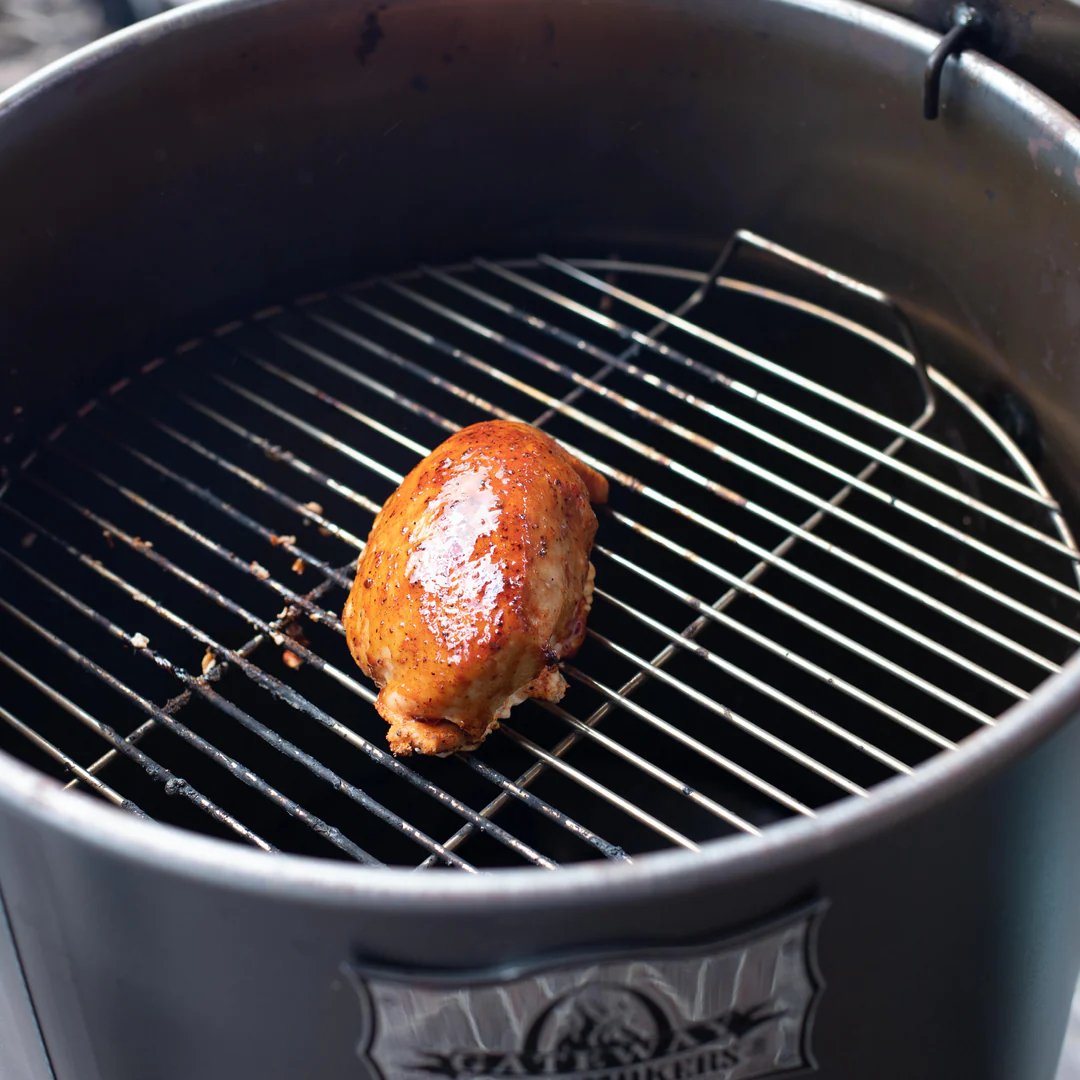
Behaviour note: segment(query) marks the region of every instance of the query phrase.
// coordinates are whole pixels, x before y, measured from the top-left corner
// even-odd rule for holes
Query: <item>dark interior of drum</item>
[[[429,268],[310,296],[219,327],[105,386],[28,454],[0,498],[4,642],[0,658],[0,746],[66,783],[146,816],[267,849],[405,866],[544,866],[702,843],[819,810],[840,798],[873,798],[876,786],[960,745],[1054,672],[1080,640],[1075,552],[1065,519],[1036,469],[1046,465],[1037,427],[1023,400],[990,378],[956,387],[933,367],[925,384],[887,309],[795,266],[787,291],[771,292],[767,274],[711,280],[704,268],[628,261],[523,259]],[[419,457],[458,426],[496,414],[535,422],[613,476],[594,557],[598,590],[585,647],[565,668],[572,688],[560,707],[526,703],[478,753],[444,759],[390,758],[369,683],[352,664],[336,621],[374,511]]]

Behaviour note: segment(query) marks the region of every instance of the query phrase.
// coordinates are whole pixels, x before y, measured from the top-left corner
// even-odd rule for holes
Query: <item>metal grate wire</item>
[[[1060,509],[1028,462],[972,398],[881,332],[809,301],[730,277],[617,261],[540,259],[423,270],[314,297],[231,324],[120,380],[44,441],[0,498],[1,605],[9,632],[0,656],[1,743],[74,787],[134,812],[231,838],[266,852],[295,851],[379,864],[476,869],[634,855],[762,829],[845,797],[869,798],[875,785],[959,744],[1056,671],[1080,639],[1077,551]],[[397,760],[387,753],[371,687],[349,661],[338,614],[374,513],[415,461],[459,426],[492,416],[536,422],[614,481],[594,554],[598,583],[586,648],[563,668],[572,688],[563,704],[526,704],[478,752],[445,760]],[[873,300],[880,294],[750,237],[755,245]]]

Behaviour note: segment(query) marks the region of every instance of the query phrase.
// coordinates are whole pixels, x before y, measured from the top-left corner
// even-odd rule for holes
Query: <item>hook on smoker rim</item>
[[[923,115],[926,120],[936,120],[940,110],[940,87],[944,66],[949,57],[960,52],[966,46],[983,24],[982,18],[976,10],[966,4],[961,3],[954,8],[951,15],[952,26],[944,35],[929,57],[924,74],[923,103]]]

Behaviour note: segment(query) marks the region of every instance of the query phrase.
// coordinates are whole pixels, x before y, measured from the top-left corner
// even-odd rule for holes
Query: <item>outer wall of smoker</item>
[[[819,935],[819,965],[825,984],[811,1032],[821,1080],[1049,1080],[1053,1076],[1077,965],[1075,822],[1080,814],[1080,724],[1073,723],[1030,755],[990,780],[849,845],[808,842],[787,867],[769,867],[770,853],[736,873],[710,863],[638,889],[608,878],[589,891],[541,901],[525,887],[494,903],[439,897],[436,883],[425,903],[403,903],[380,892],[379,873],[363,875],[371,885],[306,899],[191,878],[180,870],[157,872],[44,829],[6,805],[0,818],[5,900],[58,1080],[355,1080],[366,1075],[356,1053],[363,1032],[362,1009],[340,966],[354,953],[410,968],[478,967],[580,949],[588,951],[711,938],[817,894],[831,901]]]
[[[1080,297],[1074,280],[1080,240],[1080,145],[1074,124],[1052,109],[1015,100],[1009,77],[969,58],[945,76],[943,119],[931,126],[920,120],[921,67],[934,38],[887,16],[844,4],[523,1],[507,4],[416,0],[378,10],[342,0],[241,1],[182,13],[0,106],[0,316],[20,439],[27,439],[120,365],[253,307],[365,272],[484,253],[677,250],[705,265],[732,228],[745,225],[898,292],[939,364],[976,389],[987,378],[1008,378],[1036,407],[1052,457],[1068,467],[1080,459],[1075,407],[1080,387]],[[388,895],[377,873],[300,899],[276,887],[272,859],[259,888],[241,889],[178,860],[169,872],[45,825],[33,806],[0,795],[0,888],[59,1080],[210,1080],[356,1077],[357,1004],[338,972],[354,947],[399,964],[476,965],[580,946],[622,946],[724,932],[818,891],[832,902],[819,941],[824,990],[813,1041],[825,1080],[1049,1080],[1078,964],[1079,865],[1069,829],[1080,816],[1080,725],[1073,723],[1026,757],[962,790],[944,775],[914,816],[900,811],[855,842],[825,825],[763,840],[758,860],[731,862],[720,849],[654,879],[646,866],[580,889],[569,872],[544,895],[478,882],[473,901]],[[872,802],[888,812],[893,795],[881,791]],[[1060,491],[1080,473],[1063,467]]]

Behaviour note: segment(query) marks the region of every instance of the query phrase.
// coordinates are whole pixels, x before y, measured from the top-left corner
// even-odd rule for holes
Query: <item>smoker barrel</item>
[[[533,997],[578,979],[669,982],[671,999],[620,1001],[675,1026],[695,1015],[680,981],[687,954],[723,988],[727,962],[802,957],[769,991],[784,1020],[761,1038],[702,1048],[761,1076],[764,1060],[818,1062],[823,1077],[1049,1076],[1078,958],[1069,824],[1076,812],[1076,557],[1075,323],[1066,276],[1076,254],[1079,144],[1074,120],[975,54],[947,65],[936,124],[920,121],[921,73],[935,36],[855,4],[621,5],[521,3],[492,18],[483,4],[407,3],[381,8],[282,1],[209,3],[121,36],[0,104],[0,272],[14,353],[12,422],[0,514],[2,743],[36,768],[0,758],[0,888],[28,992],[57,1077],[413,1074],[436,1029],[421,1020],[440,1001],[493,1048],[507,1031],[548,1039]],[[599,535],[596,606],[562,706],[523,709],[476,754],[446,761],[395,761],[385,752],[369,686],[348,662],[336,615],[373,512],[416,458],[461,424],[492,414],[535,421],[616,480]],[[784,257],[710,264],[742,225],[855,276],[855,283]],[[416,1021],[400,1045],[389,1018],[406,1002]],[[496,1024],[494,979],[514,1022]]]

